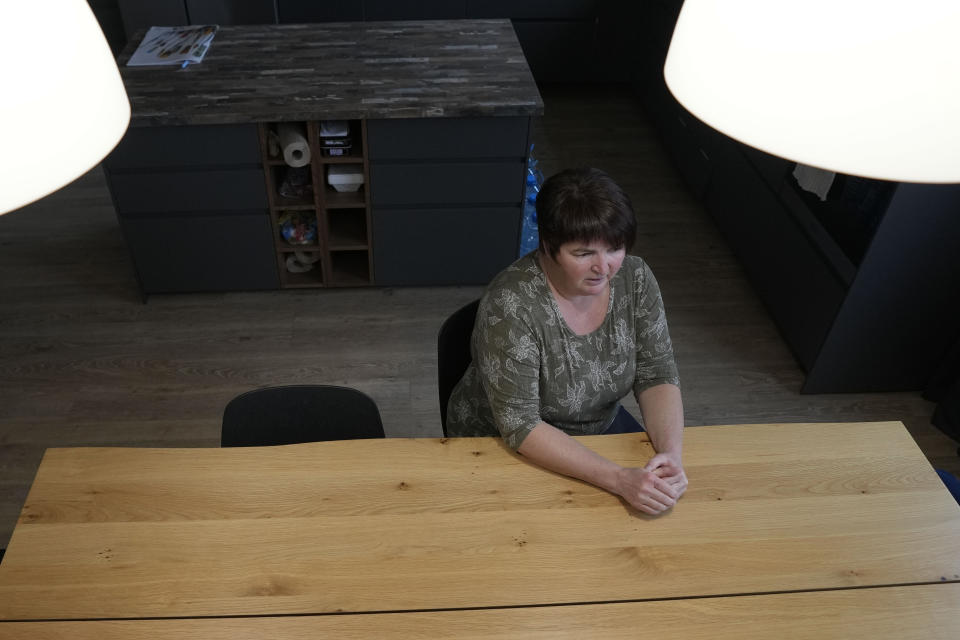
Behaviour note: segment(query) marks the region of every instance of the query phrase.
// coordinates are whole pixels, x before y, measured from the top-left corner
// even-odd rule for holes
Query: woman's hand
[[[563,432],[548,424],[541,422],[531,430],[518,449],[519,453],[540,466],[562,474],[583,480],[620,496],[636,509],[646,514],[657,515],[673,507],[686,488],[687,483],[678,452],[674,449],[654,456],[644,468],[625,468],[587,448]]]
[[[678,492],[675,486],[659,476],[656,471],[637,468],[621,468],[617,475],[617,481],[615,492],[627,501],[631,506],[649,515],[657,515],[671,508],[676,502],[682,492]]]
[[[688,483],[679,454],[669,453],[657,453],[643,469],[654,474],[672,487],[676,492],[676,497],[679,498],[687,489]]]

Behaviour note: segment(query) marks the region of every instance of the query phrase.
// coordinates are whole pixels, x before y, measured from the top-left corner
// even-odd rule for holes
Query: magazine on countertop
[[[161,27],[155,26],[148,30],[141,43],[128,61],[126,66],[136,66],[190,64],[202,61],[218,29],[218,25],[190,25],[186,26]]]

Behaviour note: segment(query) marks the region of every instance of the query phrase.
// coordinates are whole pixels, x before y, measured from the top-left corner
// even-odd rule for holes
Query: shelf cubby
[[[370,253],[366,250],[338,250],[330,252],[331,270],[331,284],[338,286],[361,286],[370,283]]]
[[[370,233],[370,213],[366,187],[369,177],[366,155],[366,123],[361,120],[350,120],[351,147],[346,155],[325,156],[320,135],[320,121],[301,122],[310,150],[310,162],[306,167],[306,181],[311,187],[299,197],[285,197],[279,193],[289,170],[283,159],[282,149],[272,148],[271,138],[277,135],[278,123],[260,125],[261,152],[265,173],[281,286],[287,288],[370,285],[373,281]],[[310,212],[316,217],[318,237],[316,242],[305,245],[291,244],[282,237],[280,218],[287,212]],[[330,166],[355,164],[362,168],[363,185],[354,192],[339,192],[326,182]],[[286,267],[287,258],[298,251],[320,252],[321,256],[312,270],[304,273],[292,273]]]
[[[313,270],[302,273],[294,273],[287,271],[284,272],[283,280],[284,288],[314,288],[324,286],[324,281],[322,275],[322,267],[315,267]]]
[[[366,191],[364,187],[360,187],[357,191],[351,192],[338,192],[327,184],[324,190],[324,200],[326,208],[330,209],[345,208],[365,208],[367,204],[366,200]]]
[[[367,221],[363,212],[355,209],[327,209],[328,239],[328,245],[331,250],[360,249],[367,249],[369,245]]]

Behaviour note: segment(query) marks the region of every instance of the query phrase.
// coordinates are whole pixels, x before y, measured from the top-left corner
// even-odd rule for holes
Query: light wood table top
[[[502,609],[306,616],[86,621],[22,622],[0,622],[0,640],[267,640],[388,640],[468,638],[472,640],[633,640],[650,637],[662,640],[847,640],[863,638],[871,640],[956,640],[960,622],[960,584],[952,584],[660,601]]]
[[[242,449],[51,449],[46,452],[0,570],[0,620],[69,620],[383,612],[618,602],[948,582],[960,580],[960,511],[900,422],[699,427],[686,430],[684,456],[691,489],[671,512],[656,518],[635,513],[613,496],[584,483],[545,472],[506,450],[496,439],[385,439]],[[644,435],[582,437],[585,445],[621,463],[641,466],[654,454]],[[955,587],[939,584],[932,598],[957,597]]]

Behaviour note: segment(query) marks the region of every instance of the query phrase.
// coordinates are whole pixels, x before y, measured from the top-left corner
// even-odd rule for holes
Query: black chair
[[[948,490],[957,502],[960,505],[960,478],[943,469],[935,469],[935,470]]]
[[[480,300],[476,300],[455,311],[441,326],[438,336],[438,378],[441,424],[444,436],[447,436],[446,417],[448,400],[454,388],[463,376],[472,359],[471,350],[471,337]]]
[[[328,385],[292,385],[258,389],[241,394],[229,402],[224,411],[221,432],[221,447],[280,445],[332,440],[383,438],[385,434],[377,405],[369,396],[355,389]]]

